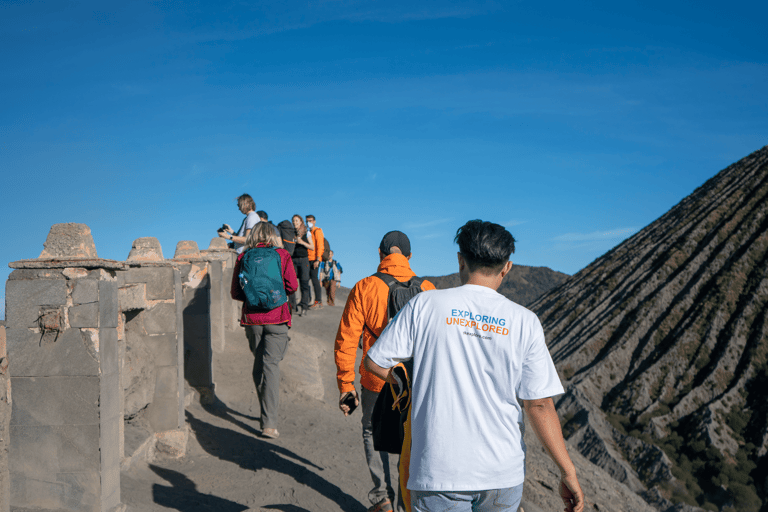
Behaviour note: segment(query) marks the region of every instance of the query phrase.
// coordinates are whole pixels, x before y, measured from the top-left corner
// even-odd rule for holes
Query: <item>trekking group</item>
[[[574,466],[567,451],[552,397],[564,393],[535,314],[496,292],[511,269],[515,240],[502,225],[474,220],[459,228],[456,235],[460,287],[440,290],[411,270],[411,240],[399,230],[385,233],[378,248],[380,262],[374,274],[357,282],[350,292],[339,325],[334,347],[340,410],[347,417],[360,405],[364,452],[373,486],[369,494],[370,512],[411,511],[517,511],[521,501],[525,474],[524,415],[561,474],[559,492],[567,512],[583,512],[584,500]],[[268,222],[265,212],[257,212],[249,195],[238,198],[240,211],[247,216],[237,233],[225,225],[218,235],[233,241],[239,252],[231,289],[232,298],[243,301],[242,321],[255,359],[252,376],[260,399],[262,436],[276,439],[280,373],[279,364],[285,354],[292,314],[320,308],[320,276],[326,286],[328,303],[333,305],[341,268],[330,253],[323,259],[325,240],[312,215],[292,217],[293,234]],[[398,477],[396,482],[389,470],[389,454],[399,454]],[[358,348],[362,349],[359,394],[355,386],[355,364]],[[309,304],[309,279],[313,281],[316,302]],[[290,300],[301,286],[301,303]],[[285,246],[293,243],[293,256]]]

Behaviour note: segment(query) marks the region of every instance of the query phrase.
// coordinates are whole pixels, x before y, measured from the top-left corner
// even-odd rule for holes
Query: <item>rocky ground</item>
[[[371,485],[364,457],[358,411],[346,419],[338,410],[333,355],[334,338],[343,307],[336,305],[295,318],[288,355],[281,365],[283,374],[279,431],[282,435],[275,441],[259,437],[259,404],[250,375],[252,360],[245,338],[229,341],[225,353],[214,355],[217,404],[204,406],[196,399],[187,407],[186,414],[191,433],[187,453],[182,459],[135,463],[122,473],[122,500],[131,512],[173,510],[186,511],[257,511],[278,510],[287,512],[320,511],[364,512],[368,506],[367,493]],[[653,511],[634,493],[572,450],[589,502],[589,511]],[[556,493],[558,478],[554,465],[549,462],[540,445],[529,435],[525,437],[529,447],[528,475],[523,504],[525,512],[562,510],[562,504]],[[341,289],[336,304],[344,304],[349,289]]]

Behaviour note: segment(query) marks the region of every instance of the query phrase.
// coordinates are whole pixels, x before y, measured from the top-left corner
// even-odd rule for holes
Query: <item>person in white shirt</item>
[[[496,291],[513,265],[509,258],[514,251],[514,238],[503,226],[474,219],[458,229],[455,240],[461,248],[458,257],[461,287],[421,293],[409,301],[388,325],[366,356],[365,368],[385,380],[391,368],[404,361],[413,359],[412,398],[410,416],[410,461],[407,485],[411,495],[411,511],[418,512],[439,510],[464,511],[517,511],[521,500],[525,474],[524,411],[541,442],[561,472],[560,495],[568,512],[583,512],[584,497],[565,445],[558,417],[551,397],[564,392],[548,350],[540,322],[534,313],[508,299]]]
[[[260,221],[259,217],[255,211],[256,203],[249,194],[243,194],[237,198],[238,209],[246,216],[243,221],[239,230],[236,233],[228,224],[224,224],[222,228],[218,230],[218,236],[224,238],[233,242],[234,246],[233,248],[237,250],[238,254],[243,252],[246,239],[252,228]]]

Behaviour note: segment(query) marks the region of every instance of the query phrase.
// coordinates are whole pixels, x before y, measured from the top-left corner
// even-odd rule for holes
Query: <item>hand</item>
[[[223,226],[227,232],[232,233],[234,232],[232,228],[227,224],[223,224]]]
[[[313,263],[313,268],[318,268],[319,264],[319,261],[317,260],[316,259]]]
[[[582,512],[584,509],[584,496],[577,479],[575,475],[565,476],[565,475],[561,477],[560,488],[560,495],[563,500],[565,507],[565,512]]]
[[[222,238],[227,238],[227,233],[225,231],[221,230],[219,231],[217,231],[218,236]]]
[[[341,393],[339,401],[339,408],[344,414],[344,416],[348,416],[350,412],[349,407],[343,403],[347,396],[351,394],[355,397],[355,406],[359,406],[359,399],[356,390],[354,390],[349,392]]]

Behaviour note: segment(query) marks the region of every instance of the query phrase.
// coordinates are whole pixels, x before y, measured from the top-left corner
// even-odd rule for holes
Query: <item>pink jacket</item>
[[[243,302],[242,313],[240,321],[241,325],[267,325],[287,323],[291,326],[291,316],[289,304],[288,302],[274,309],[268,311],[258,310],[253,310],[248,307],[245,294],[240,285],[239,278],[241,261],[245,253],[245,251],[239,255],[235,265],[231,287],[231,295],[233,299]],[[283,277],[286,294],[293,294],[298,288],[298,283],[291,257],[287,251],[281,248],[276,248],[280,257]],[[260,248],[267,245],[259,244]]]

